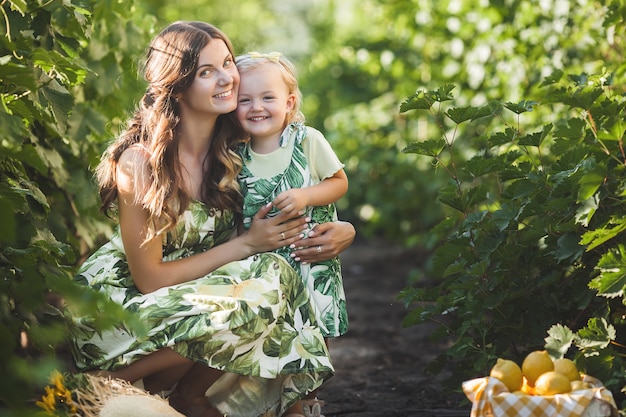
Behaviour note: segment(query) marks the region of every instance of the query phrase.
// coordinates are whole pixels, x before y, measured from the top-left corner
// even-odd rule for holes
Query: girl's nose
[[[263,106],[262,105],[262,101],[260,100],[255,100],[257,99],[253,100],[252,101],[252,109],[255,110],[262,110]]]

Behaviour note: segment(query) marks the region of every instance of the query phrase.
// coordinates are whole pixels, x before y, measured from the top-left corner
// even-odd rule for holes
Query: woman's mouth
[[[232,96],[232,89],[215,95],[212,97],[219,99],[226,98]]]

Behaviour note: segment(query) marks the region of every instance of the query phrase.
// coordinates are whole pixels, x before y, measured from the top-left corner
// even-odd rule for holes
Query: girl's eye
[[[201,77],[207,77],[211,75],[212,74],[212,70],[206,69],[204,70],[202,70],[199,75]]]
[[[263,99],[267,101],[273,100],[274,98],[274,96],[265,96]]]
[[[246,104],[250,102],[250,100],[246,98],[247,99],[240,99],[239,102],[241,104]]]

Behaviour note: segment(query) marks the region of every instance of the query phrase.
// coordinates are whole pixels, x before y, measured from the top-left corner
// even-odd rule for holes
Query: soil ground
[[[322,413],[327,417],[469,417],[471,407],[462,393],[442,389],[440,384],[445,375],[433,376],[425,373],[425,366],[445,349],[444,345],[429,341],[428,337],[434,328],[432,324],[422,324],[404,328],[401,322],[407,311],[402,302],[395,298],[406,285],[411,270],[419,266],[419,257],[404,250],[381,244],[356,242],[341,255],[344,285],[346,293],[349,319],[348,334],[330,341],[330,350],[337,373],[318,392],[318,397],[326,402]]]

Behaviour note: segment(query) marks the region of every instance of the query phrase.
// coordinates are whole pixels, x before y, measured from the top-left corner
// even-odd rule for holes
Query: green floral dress
[[[227,264],[207,276],[186,283],[163,288],[151,293],[141,294],[133,283],[118,229],[111,240],[85,261],[76,277],[78,283],[90,286],[136,314],[149,330],[145,336],[138,336],[121,323],[113,329],[102,333],[93,328],[94,317],[75,317],[69,312],[73,355],[80,370],[100,369],[115,370],[163,347],[170,347],[180,355],[227,372],[206,394],[223,414],[245,417],[279,416],[293,403],[322,384],[334,371],[319,327],[308,290],[292,267],[281,257],[272,253],[259,254],[244,260]],[[167,261],[189,256],[227,241],[234,231],[233,213],[216,211],[199,202],[193,202],[179,223],[177,232],[167,236],[162,259]]]
[[[270,178],[257,177],[251,172],[246,163],[252,156],[249,143],[243,145],[238,149],[244,163],[238,178],[244,199],[243,213],[244,217],[243,224],[246,231],[250,226],[252,219],[261,207],[274,200],[281,192],[293,188],[302,188],[316,185],[312,176],[308,160],[302,145],[304,140],[313,140],[326,141],[320,133],[300,123],[293,122],[286,127],[280,139],[280,147],[292,146],[293,150],[290,163],[284,171]],[[346,333],[348,325],[348,317],[339,257],[310,264],[303,264],[294,260],[291,256],[292,248],[283,247],[274,251],[285,258],[295,270],[299,272],[303,280],[313,297],[321,330],[325,337],[337,337]],[[311,228],[317,224],[338,220],[335,204],[329,204],[324,206],[308,207],[306,215],[312,219]],[[277,214],[277,209],[273,208],[269,215]],[[333,152],[329,147],[327,152]]]

